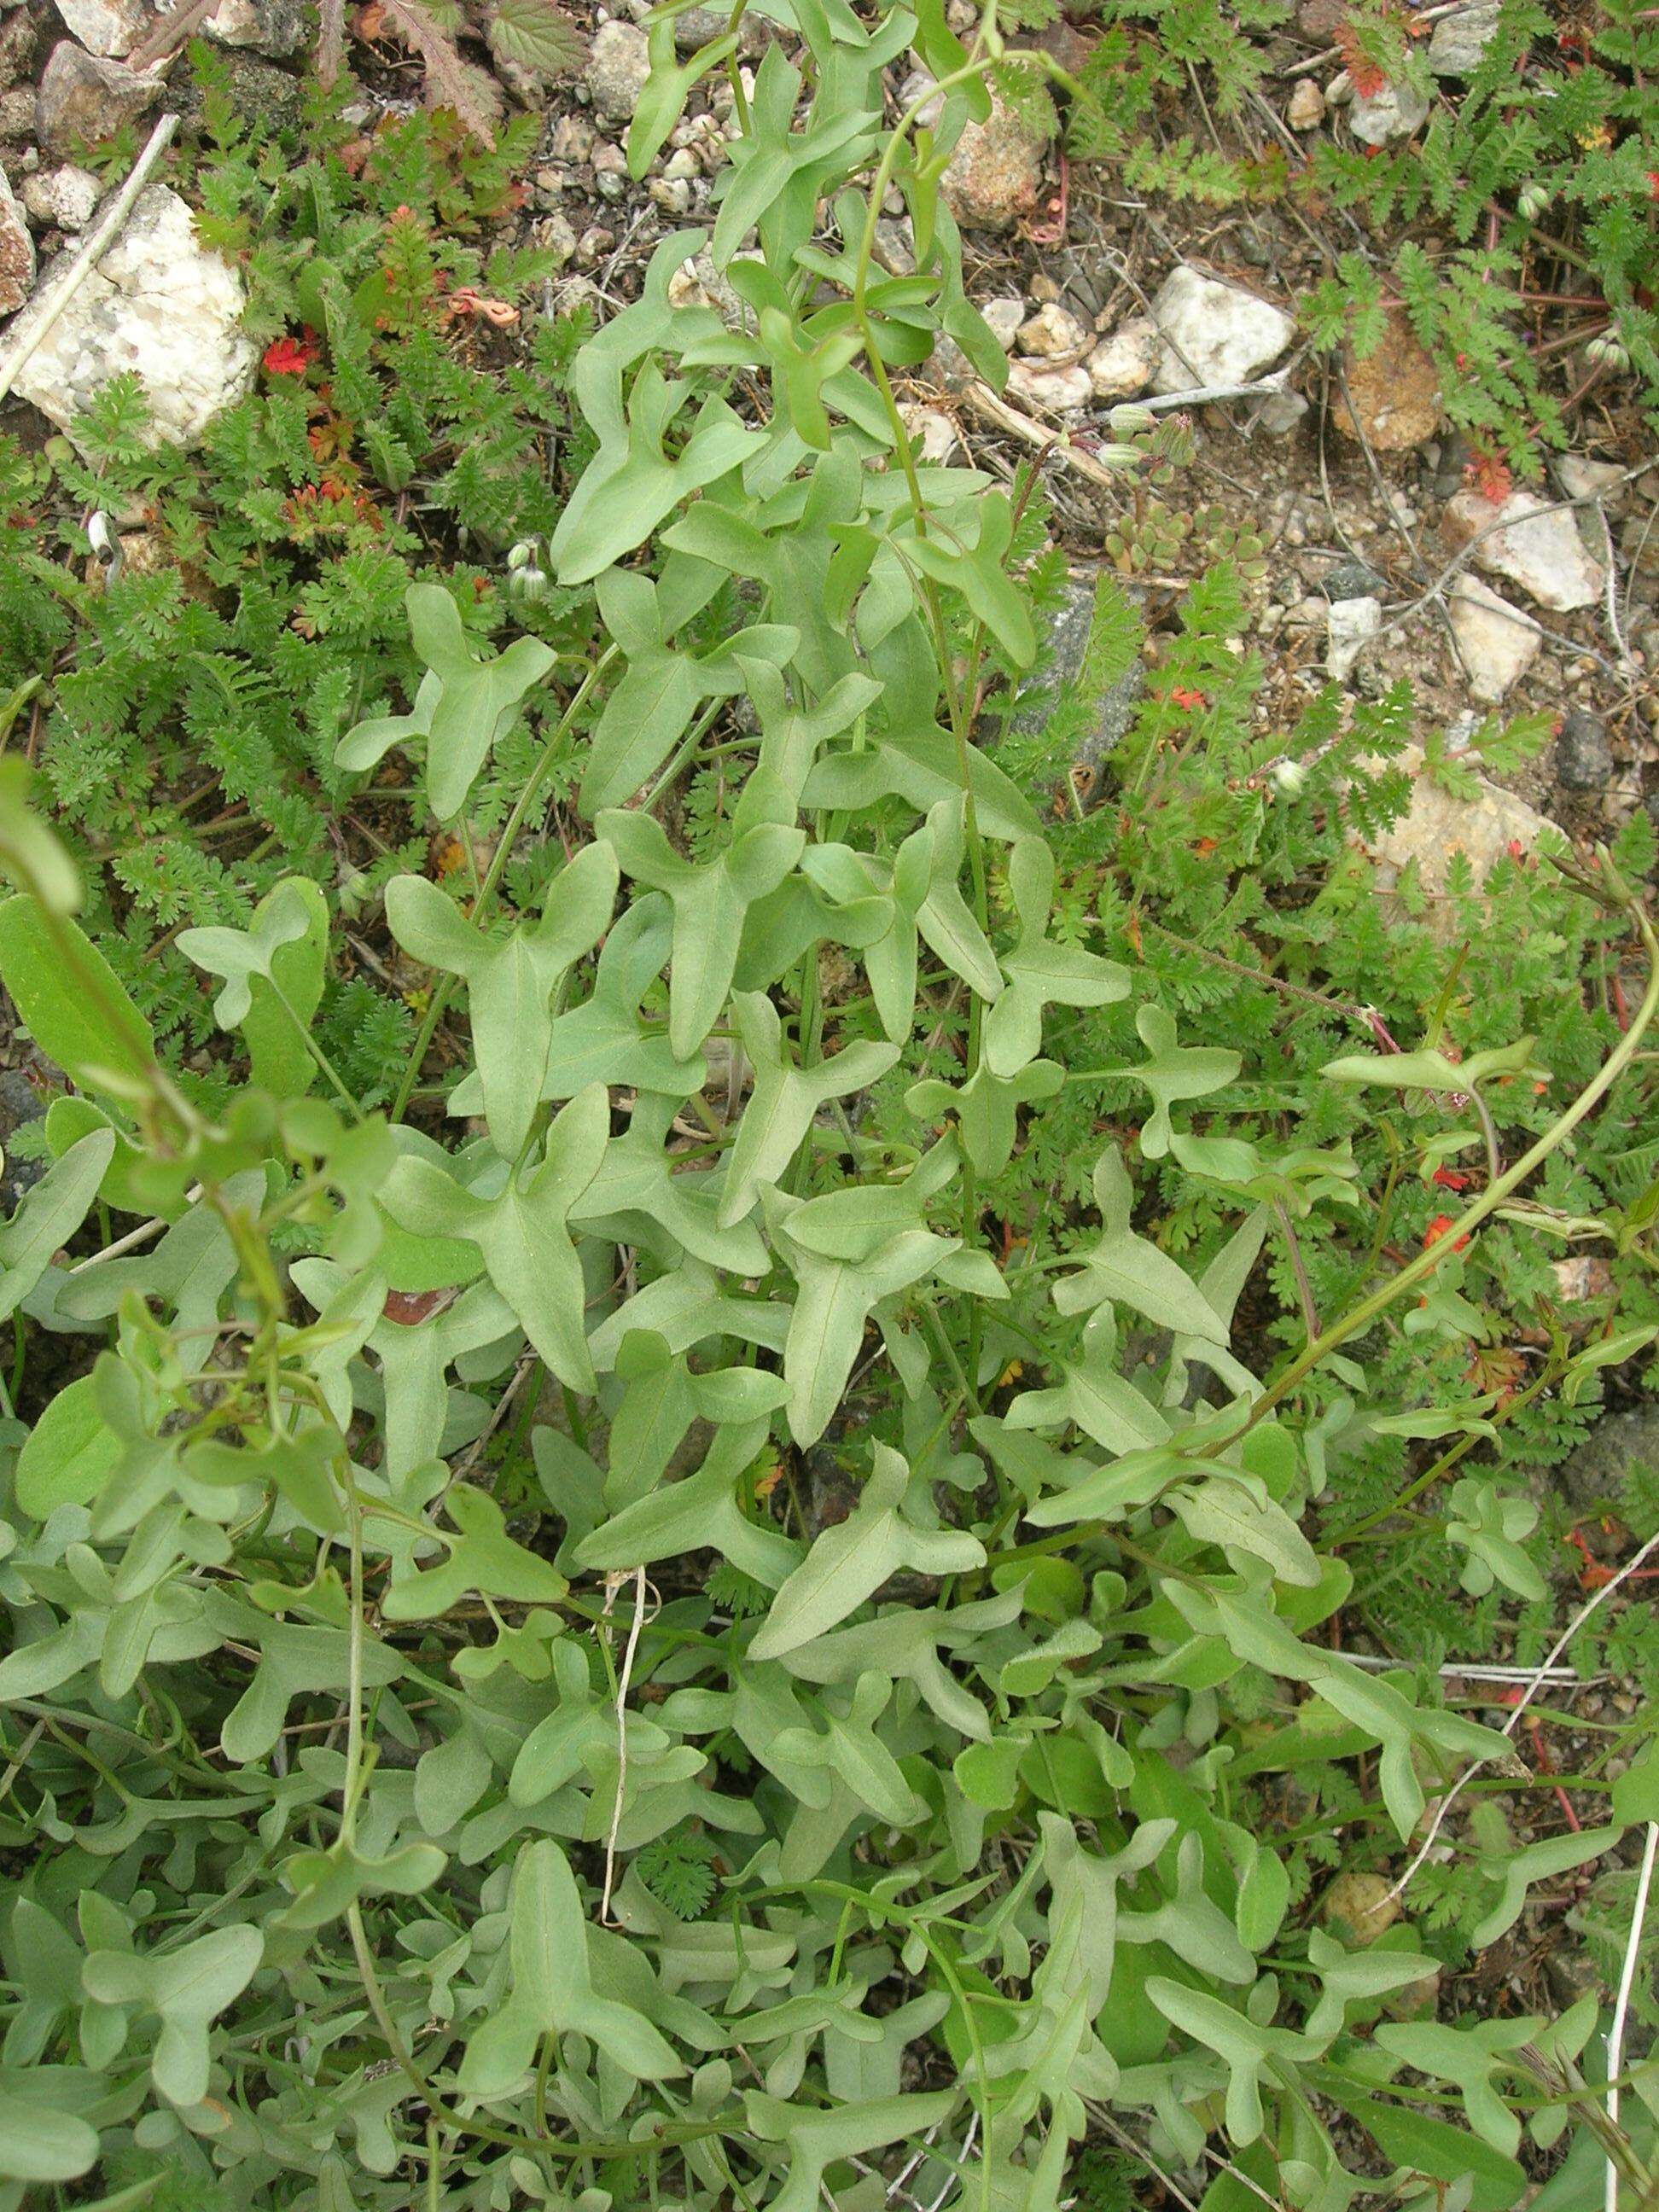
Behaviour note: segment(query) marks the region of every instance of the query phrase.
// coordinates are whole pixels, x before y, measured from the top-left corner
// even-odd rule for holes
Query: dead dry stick
[[[185,0],[185,3],[164,16],[153,33],[128,58],[126,66],[137,74],[147,71],[175,51],[217,7],[218,0]]]
[[[1085,450],[1073,444],[1064,434],[1053,431],[1012,407],[982,382],[975,381],[966,387],[963,395],[969,407],[981,417],[1040,453],[1042,459],[1067,467],[1102,489],[1121,489],[1121,476]]]
[[[123,228],[141,191],[178,127],[179,116],[168,113],[157,123],[125,181],[83,240],[67,267],[53,281],[26,334],[0,359],[0,399],[9,392],[17,377],[50,332],[76,290]]]
[[[1171,393],[1147,395],[1130,404],[1157,413],[1177,410],[1243,398],[1275,396],[1285,389],[1290,372],[1287,368],[1259,379],[1231,386],[1203,386]]]

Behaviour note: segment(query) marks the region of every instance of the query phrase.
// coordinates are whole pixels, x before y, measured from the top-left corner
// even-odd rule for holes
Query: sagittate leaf
[[[610,918],[617,881],[617,860],[607,847],[586,847],[549,884],[539,921],[522,922],[506,938],[492,938],[465,920],[447,894],[423,877],[395,877],[385,894],[388,923],[402,947],[428,965],[462,977],[467,983],[471,1030],[486,1115],[496,1148],[509,1160],[519,1158],[542,1097],[554,1026],[553,995],[569,967],[596,942]]]
[[[104,2003],[139,2005],[160,2016],[161,2031],[151,2056],[151,2072],[157,2088],[173,2103],[185,2107],[199,2104],[207,2093],[210,2075],[209,2026],[248,1985],[263,1954],[264,1939],[258,1927],[245,1923],[214,1930],[171,1952],[149,1954],[104,1950],[92,1953],[82,1969],[86,1994]]]
[[[1078,1254],[1085,1273],[1060,1281],[1053,1293],[1055,1308],[1066,1316],[1093,1310],[1108,1299],[1133,1309],[1157,1325],[1212,1343],[1225,1345],[1228,1328],[1203,1292],[1174,1259],[1132,1229],[1133,1185],[1117,1148],[1112,1145],[1103,1154],[1094,1172],[1093,1187],[1103,1224],[1100,1236],[1093,1249]]]
[[[963,1532],[922,1528],[904,1516],[901,1504],[910,1482],[910,1470],[898,1453],[878,1443],[874,1468],[858,1506],[848,1520],[818,1536],[806,1559],[782,1586],[750,1649],[752,1660],[775,1659],[812,1642],[837,1626],[900,1569],[935,1575],[963,1572],[984,1564],[985,1553],[978,1539]]]
[[[586,2034],[623,2072],[641,2080],[656,2080],[684,2073],[684,2063],[642,2013],[595,1991],[591,1977],[586,1916],[574,1876],[558,1844],[543,1838],[520,1853],[514,1878],[509,1944],[514,1984],[511,2002],[473,2036],[461,2069],[461,2085],[481,2095],[505,2094],[528,2065],[543,2033]]]
[[[494,743],[508,730],[526,694],[552,669],[556,653],[539,640],[522,636],[498,654],[484,659],[475,657],[466,639],[454,599],[442,585],[411,583],[405,596],[414,647],[439,684],[428,725],[427,781],[433,809],[441,821],[459,815]],[[400,15],[419,15],[411,0],[386,0]]]
[[[187,958],[226,980],[215,1002],[215,1016],[222,1030],[241,1029],[247,1042],[254,1082],[283,1099],[304,1094],[318,1072],[305,1040],[322,994],[329,927],[328,905],[319,887],[306,877],[290,877],[279,884],[256,906],[247,932],[217,926],[183,931],[176,942]]]
[[[416,1237],[461,1238],[477,1246],[491,1280],[555,1375],[571,1388],[592,1391],[595,1382],[584,1322],[586,1294],[580,1263],[566,1227],[568,1212],[598,1173],[608,1139],[609,1101],[602,1085],[587,1087],[556,1116],[547,1134],[540,1163],[526,1170],[514,1170],[494,1200],[480,1198],[433,1161],[406,1157],[399,1160],[383,1200],[392,1219]]]

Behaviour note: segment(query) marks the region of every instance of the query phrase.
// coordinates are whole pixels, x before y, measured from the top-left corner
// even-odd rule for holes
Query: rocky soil
[[[1057,121],[999,107],[957,149],[945,187],[969,237],[971,287],[1011,358],[1006,392],[997,405],[948,344],[913,382],[913,421],[930,455],[963,454],[998,475],[1043,451],[1059,526],[1082,575],[1099,562],[1124,501],[1088,463],[1113,404],[1138,399],[1191,417],[1197,452],[1175,499],[1219,509],[1265,550],[1246,645],[1268,666],[1260,712],[1282,724],[1302,696],[1330,679],[1360,695],[1410,678],[1425,718],[1464,745],[1490,713],[1542,712],[1559,730],[1518,798],[1579,837],[1602,835],[1656,785],[1659,478],[1628,392],[1578,408],[1574,452],[1553,460],[1547,482],[1489,498],[1443,420],[1432,366],[1400,319],[1367,361],[1321,362],[1302,336],[1297,307],[1350,237],[1324,239],[1296,210],[1266,204],[1215,213],[1133,198],[1107,168],[1068,167],[1059,150]],[[174,58],[142,67],[169,27],[152,0],[0,0],[0,383],[13,386],[6,417],[27,436],[41,434],[39,410],[70,434],[85,398],[117,369],[134,368],[151,389],[162,434],[187,441],[254,374],[236,272],[195,244],[185,205],[159,177],[21,370],[5,374],[100,208],[100,178],[82,163],[89,144],[187,105],[187,70]],[[584,67],[552,86],[506,66],[499,98],[543,110],[542,139],[525,183],[524,234],[563,265],[548,305],[590,296],[601,313],[626,300],[660,235],[706,220],[724,156],[730,87],[708,80],[647,179],[629,180],[621,145],[647,70],[642,0],[587,16]],[[1409,137],[1424,118],[1390,91],[1354,98],[1309,0],[1303,23],[1268,43],[1274,100],[1259,102],[1263,137],[1303,151],[1322,132],[1367,146]],[[239,99],[267,108],[292,100],[307,59],[299,0],[223,0],[201,27],[226,49]],[[352,44],[365,124],[420,92],[419,66],[381,38]],[[1474,1],[1435,24],[1428,58],[1451,93],[1490,33],[1492,8]],[[1514,811],[1476,807],[1432,830],[1467,844],[1478,862]],[[708,264],[690,255],[679,282],[735,315],[743,310]],[[1155,631],[1200,556],[1149,582],[1146,606]],[[883,260],[902,271],[912,243],[896,198],[879,233]],[[689,51],[724,20],[698,7],[680,18],[678,42]],[[772,30],[760,16],[744,19],[744,48],[751,67]],[[1044,37],[1086,42],[1086,10]],[[915,80],[893,88],[895,104],[927,88]]]
[[[960,453],[1000,474],[1046,446],[1059,523],[1080,569],[1099,560],[1120,500],[1085,467],[1112,404],[1145,398],[1190,413],[1198,453],[1181,493],[1263,541],[1266,564],[1247,644],[1271,665],[1262,714],[1280,719],[1322,680],[1372,693],[1409,676],[1425,710],[1459,744],[1490,711],[1542,710],[1563,732],[1525,793],[1575,835],[1598,834],[1643,799],[1656,755],[1659,465],[1649,472],[1635,404],[1598,403],[1578,414],[1579,447],[1553,463],[1550,481],[1496,501],[1467,478],[1467,453],[1445,429],[1431,364],[1400,320],[1366,362],[1320,362],[1298,335],[1297,301],[1325,273],[1333,244],[1281,207],[1204,215],[1126,198],[1109,171],[1067,167],[1049,122],[999,108],[957,148],[945,189],[969,235],[973,289],[1009,354],[1009,384],[999,412],[949,344],[915,380],[914,419],[932,454]],[[167,30],[151,0],[0,0],[0,366],[32,335],[41,295],[98,214],[100,179],[76,159],[90,143],[181,104],[181,64],[140,66]],[[647,71],[642,0],[592,17],[582,73],[550,88],[508,68],[501,100],[544,107],[540,149],[525,180],[526,237],[565,265],[556,295],[623,301],[658,238],[706,218],[723,154],[731,88],[710,81],[642,185],[629,180],[621,143]],[[187,442],[255,372],[252,349],[238,333],[238,274],[196,247],[185,204],[157,180],[15,380],[15,392],[71,434],[85,398],[118,369],[137,369],[154,396],[161,433]],[[1334,58],[1314,67],[1318,23],[1271,42],[1281,102],[1260,124],[1293,149],[1321,134],[1383,144],[1421,126],[1393,93],[1347,98]],[[226,49],[239,99],[267,108],[291,95],[306,56],[297,0],[224,0],[201,26]],[[1474,4],[1436,24],[1428,60],[1454,89],[1489,34],[1490,6]],[[414,61],[357,42],[365,125],[419,88]],[[910,230],[896,200],[879,237],[889,268],[907,266]],[[689,255],[681,283],[742,313],[714,271]],[[711,33],[715,13],[695,8],[678,22],[684,50]],[[1177,570],[1147,595],[1154,626],[1184,580]],[[750,65],[771,34],[764,19],[744,18]],[[896,102],[927,88],[914,80],[893,87]]]

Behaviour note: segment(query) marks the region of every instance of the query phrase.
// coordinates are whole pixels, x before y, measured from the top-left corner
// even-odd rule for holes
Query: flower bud
[[[549,587],[549,579],[545,572],[532,563],[510,572],[507,579],[507,590],[514,598],[526,603],[534,603],[544,598]]]
[[[1528,183],[1517,195],[1516,206],[1518,214],[1527,222],[1535,222],[1550,206],[1553,196],[1547,188],[1535,183]]]
[[[1624,371],[1631,366],[1629,354],[1621,341],[1610,331],[1591,339],[1585,348],[1586,359],[1595,366],[1607,368],[1617,372]]]
[[[1274,790],[1283,798],[1292,800],[1299,797],[1306,787],[1308,769],[1300,763],[1286,757],[1273,763],[1271,772]]]

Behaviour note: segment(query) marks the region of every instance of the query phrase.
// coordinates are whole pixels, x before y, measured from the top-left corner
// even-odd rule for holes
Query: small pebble
[[[1613,778],[1614,764],[1611,742],[1604,724],[1594,714],[1577,710],[1565,717],[1556,743],[1555,766],[1557,781],[1564,788],[1579,791],[1603,790]]]
[[[1326,98],[1317,83],[1310,78],[1304,77],[1296,85],[1286,110],[1286,120],[1293,130],[1304,132],[1315,130],[1324,121],[1327,110]]]
[[[1023,354],[1054,363],[1076,362],[1088,346],[1090,335],[1076,318],[1061,306],[1051,303],[1042,306],[1035,314],[1021,325],[1017,334],[1017,344]]]

